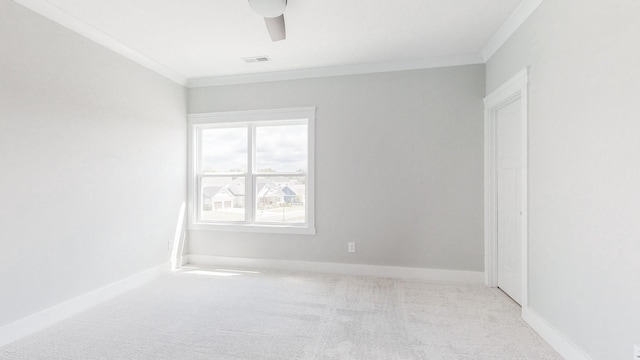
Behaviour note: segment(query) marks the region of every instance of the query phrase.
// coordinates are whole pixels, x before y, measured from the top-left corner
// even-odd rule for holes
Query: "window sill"
[[[240,232],[263,233],[292,234],[315,235],[316,231],[315,227],[309,226],[295,226],[273,225],[244,224],[240,225],[234,224],[217,224],[195,223],[191,223],[188,228],[190,230],[215,231],[224,232]]]

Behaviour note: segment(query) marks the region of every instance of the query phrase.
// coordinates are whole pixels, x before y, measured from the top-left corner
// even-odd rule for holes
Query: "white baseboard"
[[[170,263],[167,262],[162,264],[100,288],[67,301],[24,318],[0,327],[0,347],[26,336],[97,305],[136,288],[158,278],[162,275],[170,271]]]
[[[593,360],[587,355],[581,349],[569,340],[561,333],[543,318],[532,310],[527,308],[523,308],[522,315],[524,320],[548,343],[566,360]]]
[[[450,270],[372,265],[356,264],[315,262],[283,260],[278,260],[200,255],[188,255],[188,264],[194,265],[255,268],[314,272],[340,274],[381,277],[389,278],[413,279],[484,284],[484,272]]]

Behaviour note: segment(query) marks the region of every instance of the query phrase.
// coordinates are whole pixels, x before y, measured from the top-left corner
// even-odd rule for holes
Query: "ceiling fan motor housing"
[[[252,10],[264,17],[270,18],[274,18],[279,16],[283,14],[285,10],[287,4],[287,0],[248,0],[250,6]]]

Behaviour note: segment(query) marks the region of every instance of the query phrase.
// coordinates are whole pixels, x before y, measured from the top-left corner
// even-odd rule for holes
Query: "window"
[[[189,187],[189,203],[190,229],[206,230],[272,232],[314,234],[314,135],[315,107],[304,108],[200,114],[189,115],[189,144],[190,148]]]

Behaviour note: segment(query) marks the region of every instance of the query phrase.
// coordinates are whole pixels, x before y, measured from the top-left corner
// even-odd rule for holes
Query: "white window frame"
[[[242,111],[189,114],[188,119],[188,208],[189,230],[197,230],[273,233],[298,234],[315,234],[315,117],[316,107],[302,107],[296,108]],[[307,124],[307,162],[305,203],[306,223],[296,224],[266,224],[247,221],[242,222],[216,223],[199,221],[198,215],[199,203],[199,182],[202,175],[197,173],[198,169],[197,161],[200,157],[200,147],[199,140],[200,134],[203,129],[228,125],[248,126],[249,131],[248,150],[248,173],[232,175],[245,177],[246,189],[245,193],[246,213],[245,219],[253,219],[255,208],[255,179],[259,177],[301,175],[297,173],[260,173],[254,170],[255,126],[261,126],[282,123],[295,124],[296,121]]]

